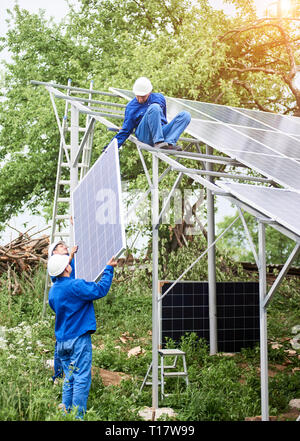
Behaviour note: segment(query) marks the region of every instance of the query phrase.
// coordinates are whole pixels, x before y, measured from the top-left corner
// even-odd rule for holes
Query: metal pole
[[[74,165],[78,150],[79,146],[79,112],[78,108],[71,104],[71,141],[70,143],[71,147],[71,151],[70,158],[71,156],[70,177],[70,217],[73,211],[72,208],[72,194],[78,183],[78,165]],[[70,221],[70,232],[69,247],[74,246],[74,241],[73,226]]]
[[[259,275],[260,317],[260,354],[261,376],[261,412],[263,421],[268,421],[269,419],[268,375],[268,359],[267,336],[267,311],[264,305],[266,293],[266,270],[265,235],[265,224],[259,221]]]
[[[159,346],[158,317],[158,231],[159,223],[158,225],[159,204],[158,181],[158,159],[154,154],[152,157],[152,168],[153,172],[152,183],[153,181],[152,190],[152,259],[153,263],[152,270],[152,408],[154,412],[158,407],[158,344]]]
[[[210,339],[210,355],[216,354],[218,350],[217,345],[217,320],[216,297],[216,290],[215,247],[213,244],[215,240],[215,228],[214,205],[214,196],[211,190],[207,189],[207,223],[208,221],[207,239],[209,251],[208,252],[208,275],[209,297],[209,321]],[[213,171],[213,164],[206,162],[206,169],[209,171]],[[206,145],[206,154],[209,155],[213,154],[213,149]],[[208,177],[209,182],[213,182],[213,177]]]

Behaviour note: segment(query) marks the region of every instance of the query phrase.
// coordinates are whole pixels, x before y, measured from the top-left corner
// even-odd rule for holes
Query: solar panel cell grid
[[[93,281],[98,280],[106,265],[109,259],[113,256],[117,257],[125,248],[125,233],[122,216],[121,185],[117,142],[114,140],[89,171],[76,188],[73,193],[73,203],[74,237],[78,250],[75,256],[75,274],[77,278],[82,278],[88,281]]]
[[[217,282],[217,316],[218,350],[226,352],[237,352],[246,347],[251,347],[259,341],[259,311],[258,307],[259,291],[259,287],[258,283],[248,282]],[[181,336],[188,332],[195,332],[199,338],[205,338],[209,344],[209,320],[208,297],[208,282],[182,282],[176,284],[172,290],[163,298],[161,312],[162,345],[167,337],[179,341]],[[164,282],[161,292],[164,293],[172,283],[170,282]],[[172,291],[176,288],[176,294]]]

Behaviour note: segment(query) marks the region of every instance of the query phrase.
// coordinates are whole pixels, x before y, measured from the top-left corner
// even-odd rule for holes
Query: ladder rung
[[[80,127],[78,128],[79,132],[86,132],[86,128]],[[71,131],[71,127],[67,127],[69,128],[66,130]]]
[[[80,163],[77,165],[79,168],[85,167],[89,167],[89,165],[88,164]],[[69,163],[63,162],[61,163],[61,167],[65,167],[70,168]]]
[[[183,372],[167,372],[169,373],[164,372],[164,376],[172,377],[173,376],[187,376],[187,373]]]
[[[66,237],[69,236],[69,232],[58,232],[54,234],[55,237],[59,237],[62,236]]]
[[[70,202],[70,198],[69,197],[63,198],[65,197],[60,197],[62,198],[58,198],[57,201],[60,202]]]
[[[61,185],[70,185],[70,180],[60,180],[59,183]]]
[[[176,356],[174,355],[181,356],[186,355],[184,354],[186,353],[178,349],[159,349],[158,351],[160,355],[171,356]]]
[[[146,383],[145,381],[145,385],[152,385],[152,382],[151,381],[147,381]],[[159,379],[158,381],[158,385],[161,385],[161,381]]]
[[[70,215],[56,215],[56,218],[57,220],[68,219],[70,218]]]

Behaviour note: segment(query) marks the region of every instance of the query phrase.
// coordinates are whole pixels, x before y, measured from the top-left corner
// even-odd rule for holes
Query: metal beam
[[[254,257],[257,267],[259,267],[259,262],[257,253],[249,230],[246,222],[244,216],[240,207],[237,207],[239,212],[240,217],[248,240]]]
[[[189,173],[203,175],[214,177],[222,177],[239,180],[244,180],[256,182],[267,183],[271,183],[272,181],[271,180],[266,178],[254,177],[247,175],[235,175],[228,173],[217,172],[209,170],[196,169],[192,169],[184,167],[185,168],[179,167],[173,167],[174,170],[180,172],[185,172],[187,169]],[[212,162],[214,161],[210,161],[208,162]]]
[[[89,124],[83,137],[77,152],[73,163],[72,166],[74,167],[78,165],[78,161],[85,145],[87,141],[90,134],[94,128],[95,120],[95,118],[91,118]]]
[[[209,248],[208,248],[190,265],[172,284],[164,293],[163,295],[159,297],[158,302],[162,302],[161,301],[169,292],[188,272],[189,271],[194,267],[194,265],[198,263],[198,261],[202,259],[208,252],[211,247],[215,246],[215,245],[227,232],[234,224],[239,218],[239,216],[237,216],[225,230],[215,239],[213,243],[211,243]]]
[[[172,150],[165,150],[162,152],[168,155],[176,156],[188,159],[193,159],[202,161],[211,162],[228,165],[235,166],[243,167],[243,164],[241,164],[237,161],[233,159],[226,157],[211,155],[193,152],[182,151]],[[157,149],[141,142],[137,140],[136,141],[140,146],[141,149],[146,150],[152,153],[157,152]]]
[[[85,93],[90,94],[92,90],[88,89],[71,86],[68,85],[68,86],[55,83],[48,82],[44,82],[32,80],[29,82],[34,85],[41,85],[53,87],[57,87],[65,90],[72,91],[77,91],[81,93]],[[94,94],[98,94],[106,96],[115,97],[120,97],[118,94],[109,92],[105,92],[96,90],[93,90],[92,93]]]
[[[265,306],[264,307],[267,286],[266,279],[266,263],[265,240],[265,223],[259,221],[259,303],[260,325],[260,358],[261,374],[260,372],[261,380],[261,413],[263,421],[269,421],[269,403],[268,380],[268,358],[267,335],[267,312]]]
[[[298,255],[300,250],[300,243],[297,243],[294,248],[282,269],[281,270],[272,286],[267,295],[264,301],[264,307],[266,308],[268,305],[271,299],[275,293],[283,279],[287,273],[293,262]]]
[[[215,208],[214,193],[207,187],[207,241],[209,250],[208,253],[208,279],[209,301],[209,327],[210,355],[214,355],[218,352],[217,335],[217,317],[216,294],[216,254],[215,245],[212,246],[215,240],[215,213],[214,215]],[[209,161],[205,164],[207,173],[214,173],[213,165]],[[206,151],[207,155],[212,155],[213,151],[212,147],[206,146]],[[215,182],[211,174],[208,178],[209,182],[213,183]]]
[[[175,191],[180,183],[184,174],[180,173],[179,174],[168,196],[164,206],[161,211],[158,218],[158,222],[161,223],[162,217],[169,205],[171,199]]]
[[[152,162],[153,185],[152,188],[152,409],[155,411],[158,407],[158,351],[159,347],[158,312],[158,239],[159,241],[158,224],[159,198],[158,179],[158,158],[153,155]]]

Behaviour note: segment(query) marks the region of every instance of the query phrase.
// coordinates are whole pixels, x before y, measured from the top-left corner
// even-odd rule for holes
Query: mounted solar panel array
[[[75,244],[78,245],[78,250],[75,256],[75,274],[76,278],[82,278],[88,281],[97,281],[100,277],[109,259],[114,256],[117,257],[125,250],[125,230],[123,221],[120,171],[117,141],[113,140],[105,151],[90,169],[86,175],[80,182],[73,192],[73,208],[74,236]]]
[[[255,282],[217,282],[217,308],[218,350],[222,352],[240,352],[242,348],[253,347],[259,342],[259,284]],[[171,338],[176,342],[180,342],[181,337],[188,333],[195,332],[199,338],[204,338],[209,345],[209,323],[208,300],[208,282],[178,282],[162,300],[161,313],[161,343],[164,348],[167,338]],[[172,282],[161,282],[161,295],[167,290]]]
[[[284,189],[270,188],[261,186],[231,183],[219,183],[220,187],[229,192],[240,200],[253,207],[260,212],[300,236],[300,194]]]
[[[287,116],[265,112],[236,108],[214,104],[166,97],[168,117],[170,121],[179,111],[188,110],[193,118],[185,131],[197,139],[235,159],[284,187],[300,193],[300,140],[300,123],[296,117]],[[114,88],[115,92],[128,99],[134,98],[133,92]]]

